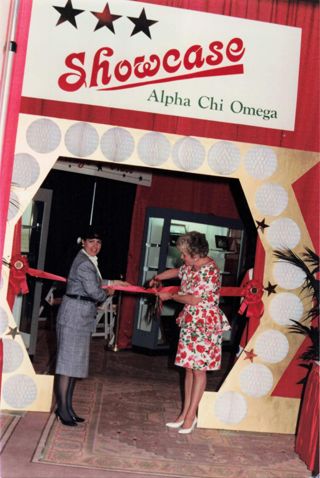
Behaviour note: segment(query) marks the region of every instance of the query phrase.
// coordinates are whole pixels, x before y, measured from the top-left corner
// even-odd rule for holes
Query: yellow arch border
[[[282,281],[276,292],[296,295],[305,310],[310,305],[308,299],[300,298],[301,280],[293,269],[275,270],[273,252],[281,226],[290,223],[296,233],[294,251],[301,252],[304,247],[314,248],[291,185],[318,163],[317,153],[207,138],[191,138],[204,150],[204,160],[199,161],[187,153],[180,162],[172,155],[173,147],[179,141],[188,143],[189,138],[172,134],[156,133],[160,139],[165,137],[170,145],[170,153],[166,160],[155,166],[159,169],[239,179],[253,217],[260,221],[264,219],[273,233],[269,238],[261,229],[259,233],[266,255],[263,283]],[[247,345],[248,350],[259,347],[260,352],[251,364],[242,353],[218,392],[206,392],[200,404],[198,426],[206,428],[286,433],[294,433],[300,400],[270,396],[272,391],[297,351],[303,339],[300,335],[289,334],[286,325],[277,323],[270,314],[270,306],[273,296],[263,297],[265,311],[256,332]],[[45,118],[61,135],[54,145],[48,135],[47,126],[41,126],[41,116],[19,114],[15,154],[29,154],[39,165],[40,173],[35,183],[24,189],[12,185],[12,192],[18,200],[18,210],[8,222],[4,250],[4,259],[9,261],[11,255],[14,227],[59,156],[75,158],[67,147],[65,141],[66,134],[70,127],[82,123],[79,127],[90,125],[98,135],[99,141],[94,151],[82,160],[112,163],[106,159],[100,146],[101,137],[107,131],[116,127],[104,124],[86,123],[55,118]],[[6,358],[6,347],[4,347],[4,363],[14,362],[14,349],[22,351],[23,359],[17,362],[15,370],[4,370],[0,410],[14,410],[18,406],[10,404],[10,393],[5,394],[6,388],[13,394],[14,386],[22,377],[31,379],[34,393],[28,402],[28,379],[25,393],[27,397],[18,408],[22,410],[39,411],[49,411],[51,406],[53,382],[53,377],[36,375],[20,335],[12,336],[9,331],[17,326],[6,300],[9,272],[8,267],[3,267],[3,283],[0,290],[0,304],[2,315],[7,317],[7,327],[2,336],[3,340],[15,341],[16,347],[7,347],[11,355]],[[122,127],[134,140],[133,152],[122,164],[152,169],[150,165],[142,160],[138,148],[139,142],[149,131]],[[36,151],[27,136],[30,127],[39,124],[39,144],[44,146],[42,152]],[[226,153],[221,155],[222,161],[215,166],[207,160],[213,145],[217,145]],[[230,146],[236,154],[226,152]],[[81,144],[81,137],[74,139]],[[223,172],[217,172],[214,167]]]

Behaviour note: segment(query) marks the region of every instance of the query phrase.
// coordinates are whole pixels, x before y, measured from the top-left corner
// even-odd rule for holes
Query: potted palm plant
[[[292,324],[289,326],[290,332],[301,334],[309,338],[309,343],[308,348],[298,357],[304,362],[300,365],[307,369],[307,373],[303,381],[303,388],[296,435],[295,450],[311,471],[313,476],[319,476],[319,409],[318,405],[319,395],[319,278],[319,256],[309,248],[305,248],[301,258],[290,249],[282,250],[278,250],[274,253],[278,260],[287,262],[301,269],[305,274],[305,280],[302,287],[302,292],[306,291],[311,300],[311,305],[310,309],[306,311],[305,317],[299,322],[291,319]]]

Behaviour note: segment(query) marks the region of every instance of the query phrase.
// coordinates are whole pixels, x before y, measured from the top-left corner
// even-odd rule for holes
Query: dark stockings
[[[72,421],[72,415],[70,411],[69,407],[72,402],[72,397],[74,386],[75,379],[64,375],[56,375],[56,388],[55,388],[57,404],[57,409],[59,413],[63,420],[68,421]]]
[[[70,377],[67,393],[67,407],[69,414],[73,417],[77,416],[76,415],[73,408],[72,403],[73,394],[76,380],[76,378],[72,377]]]

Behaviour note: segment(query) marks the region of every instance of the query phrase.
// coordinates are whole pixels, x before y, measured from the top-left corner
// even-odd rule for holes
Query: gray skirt
[[[90,344],[91,338],[91,332],[83,332],[80,334],[77,330],[57,323],[56,329],[57,333],[57,356],[55,373],[71,377],[82,378],[88,377],[89,365]]]

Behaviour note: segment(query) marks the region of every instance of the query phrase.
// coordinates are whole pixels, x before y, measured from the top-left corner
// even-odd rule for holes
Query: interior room
[[[319,478],[319,180],[320,176],[319,93],[320,4],[318,0],[134,0],[8,0],[0,2],[0,371],[0,478],[140,478]]]
[[[146,284],[156,272],[181,265],[175,245],[176,238],[188,231],[195,230],[205,233],[209,243],[209,254],[216,262],[222,273],[222,286],[238,286],[249,268],[253,266],[257,232],[243,192],[238,181],[203,177],[199,178],[180,174],[172,174],[171,178],[161,172],[119,167],[110,169],[107,163],[95,165],[81,160],[76,161],[60,157],[22,217],[21,223],[22,241],[22,252],[27,256],[29,265],[66,278],[72,260],[79,247],[76,240],[87,225],[93,224],[104,233],[103,248],[99,257],[99,267],[104,278],[123,278],[127,275],[129,246],[133,214],[137,188],[150,191],[148,201],[145,205],[145,229],[141,242],[136,249],[138,256],[135,260],[142,263],[136,284]],[[39,323],[50,310],[48,299],[53,294],[57,302],[65,290],[64,282],[39,279],[29,276],[28,281],[29,291],[27,295],[17,297],[14,306],[15,318],[23,335],[30,357],[35,359]],[[165,330],[169,337],[176,334],[175,318],[177,311],[172,303],[164,307],[160,324],[144,324],[148,303],[145,297],[136,301],[132,326],[132,338],[127,347],[119,347],[114,332],[119,333],[117,321],[113,321],[112,346],[116,349],[133,347],[146,353],[171,353],[176,344],[171,342],[161,331]],[[236,352],[240,338],[238,329],[244,325],[237,313],[240,299],[232,297],[221,298],[221,305],[233,326],[233,332],[224,336],[225,347]],[[200,191],[205,185],[211,197],[219,196],[219,202],[211,204],[202,199]],[[189,202],[184,200],[185,187],[200,200]],[[175,186],[175,194],[166,201],[172,182]],[[49,196],[50,206],[44,207],[44,195]],[[164,227],[170,233],[166,239],[163,235]],[[116,315],[121,316],[120,303]],[[115,306],[118,301],[116,296],[113,301]],[[163,251],[159,255],[161,243]],[[168,207],[170,200],[173,207]]]

